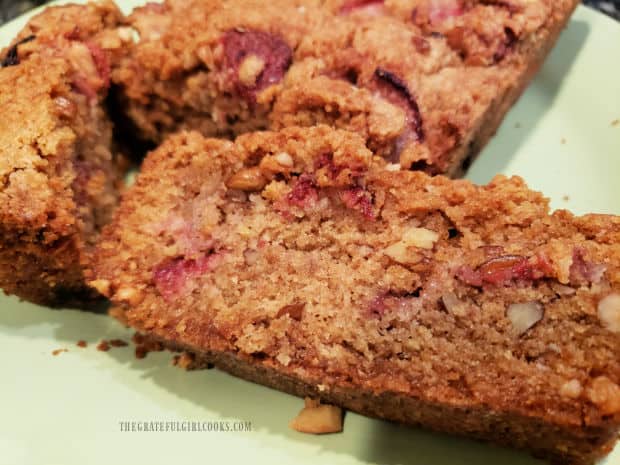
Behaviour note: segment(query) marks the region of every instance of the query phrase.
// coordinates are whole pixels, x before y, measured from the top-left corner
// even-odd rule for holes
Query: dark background
[[[595,0],[584,0],[583,3],[587,5],[591,6],[613,17],[617,20],[620,20],[620,0],[609,0],[605,1]]]
[[[0,0],[1,11],[0,22],[1,23],[5,22],[25,12],[34,7],[46,3],[46,0]],[[604,1],[596,0],[583,0],[583,3],[599,10],[620,21],[620,0],[608,0]]]

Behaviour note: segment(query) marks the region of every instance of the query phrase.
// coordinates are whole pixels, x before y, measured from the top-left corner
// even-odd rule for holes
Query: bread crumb
[[[68,349],[64,348],[60,348],[62,349],[56,349],[52,351],[52,355],[55,356],[56,356],[63,352],[68,352]]]
[[[86,348],[88,344],[85,340],[80,340],[78,341],[77,341],[76,345],[81,348]]]
[[[564,138],[562,138],[560,142],[561,142],[562,145],[566,144],[566,139]]]
[[[620,125],[620,119],[616,119],[612,121],[611,124],[612,127],[616,127],[616,126]]]
[[[155,351],[159,352],[164,350],[164,347],[162,343],[158,341],[154,341],[149,339],[143,335],[136,332],[132,337],[132,342],[136,345],[135,352],[135,357],[138,359],[143,359],[149,354],[147,353]]]
[[[109,341],[109,344],[113,347],[123,347],[128,346],[128,343],[123,340],[119,339],[113,339]]]
[[[567,195],[564,195],[562,198],[562,200],[567,201],[571,200],[569,199],[571,198]]]
[[[304,407],[294,419],[290,422],[289,427],[299,432],[313,434],[322,434],[342,432],[342,409],[336,406],[323,404],[322,406],[318,400],[306,398]]]
[[[98,351],[106,352],[113,348],[123,347],[128,346],[128,343],[123,340],[119,339],[113,339],[111,340],[101,340],[96,347]],[[85,347],[86,345],[82,346]]]
[[[96,347],[98,351],[101,351],[106,352],[110,350],[110,346],[107,340],[102,340]]]

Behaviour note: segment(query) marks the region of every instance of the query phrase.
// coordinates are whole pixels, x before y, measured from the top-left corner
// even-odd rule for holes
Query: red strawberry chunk
[[[380,319],[387,314],[392,313],[403,315],[409,314],[422,304],[415,294],[407,294],[395,293],[391,291],[386,292],[381,292],[371,299],[366,308],[366,315],[371,318],[378,318]]]
[[[374,297],[370,302],[368,308],[370,314],[376,316],[381,317],[385,314],[388,309],[388,303],[385,301],[389,298],[387,293],[383,293]]]
[[[350,14],[354,12],[358,13],[362,13],[369,16],[379,16],[385,14],[384,0],[350,0],[345,2],[340,9],[340,14],[345,15]]]
[[[570,270],[570,281],[575,284],[594,283],[598,283],[606,270],[606,266],[603,264],[597,264],[585,259],[585,251],[581,248],[576,248],[573,252],[573,258]]]
[[[470,266],[465,265],[457,268],[456,274],[457,278],[464,282],[465,284],[476,287],[481,287],[483,283],[481,274]]]
[[[368,219],[374,219],[375,215],[373,210],[372,197],[371,193],[360,187],[353,187],[341,192],[340,197],[347,208],[359,211],[362,215]]]
[[[153,280],[157,289],[164,299],[168,302],[174,301],[181,293],[188,290],[190,281],[194,278],[214,269],[221,255],[216,253],[203,256],[197,259],[190,259],[178,258],[165,261],[157,266],[153,272]]]
[[[287,195],[286,199],[289,204],[302,208],[311,208],[318,202],[318,191],[312,176],[304,172],[298,179],[292,190]]]
[[[260,31],[246,31],[232,30],[225,33],[222,40],[224,49],[225,65],[229,72],[236,88],[240,95],[250,102],[254,102],[258,92],[272,85],[279,83],[292,63],[292,51],[288,44],[279,36]],[[258,57],[263,61],[264,65],[254,84],[249,86],[241,82],[239,78],[239,69],[245,59],[252,55]]]
[[[374,72],[376,88],[381,96],[393,104],[398,106],[404,110],[406,115],[406,128],[405,133],[400,137],[407,139],[400,141],[400,145],[415,141],[424,142],[424,133],[422,125],[422,119],[416,99],[409,89],[406,83],[394,73],[382,68],[377,68]]]
[[[71,63],[74,69],[72,83],[75,90],[89,98],[89,100],[95,100],[99,91],[109,88],[111,68],[108,57],[102,48],[92,42],[73,39],[73,32],[66,36],[70,41],[64,52],[66,57]]]
[[[109,88],[110,82],[110,77],[111,69],[109,60],[106,54],[97,44],[90,42],[86,42],[86,46],[87,46],[89,50],[98,73],[103,83],[101,87],[105,89]]]

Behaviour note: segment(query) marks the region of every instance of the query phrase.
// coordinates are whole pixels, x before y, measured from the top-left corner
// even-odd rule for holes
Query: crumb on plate
[[[110,350],[110,345],[108,341],[107,340],[103,340],[101,341],[100,341],[96,348],[97,348],[98,351],[101,351],[106,352]]]
[[[143,335],[136,332],[132,337],[132,342],[136,345],[135,352],[135,357],[138,359],[143,359],[147,356],[149,352],[160,352],[164,350],[164,346],[161,342],[152,340],[147,338]]]
[[[113,347],[124,347],[128,346],[128,343],[125,341],[121,339],[113,339],[109,341],[109,344]]]

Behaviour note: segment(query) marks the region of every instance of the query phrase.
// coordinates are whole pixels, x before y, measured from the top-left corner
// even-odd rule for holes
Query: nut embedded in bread
[[[204,138],[192,132],[175,135],[147,157],[135,185],[129,189],[98,249],[95,271],[97,282],[117,306],[124,322],[175,349],[188,350],[201,360],[248,379],[369,415],[512,445],[562,463],[589,464],[613,448],[620,423],[620,346],[615,324],[616,298],[620,290],[620,218],[602,215],[574,216],[565,211],[549,212],[547,201],[539,193],[528,190],[521,179],[498,177],[485,187],[393,168],[367,150],[363,139],[353,134],[320,127],[247,134],[232,142]],[[263,181],[247,190],[229,181],[249,169],[260,173]]]

